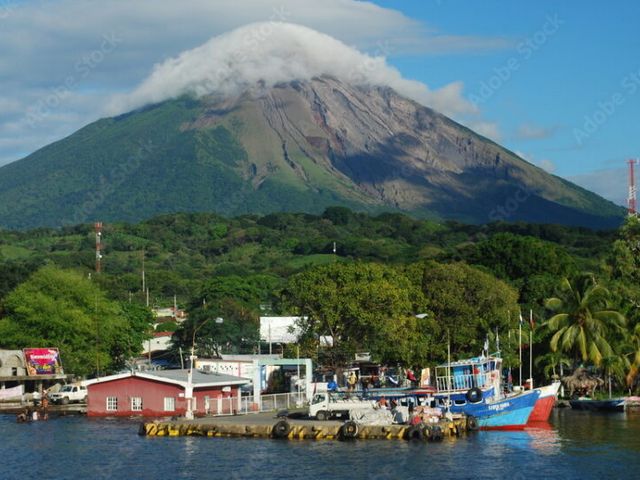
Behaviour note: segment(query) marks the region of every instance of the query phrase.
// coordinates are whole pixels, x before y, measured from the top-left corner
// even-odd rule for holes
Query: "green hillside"
[[[98,219],[105,221],[135,221],[163,213],[183,211],[215,211],[223,215],[293,210],[320,212],[327,206],[337,204],[359,206],[356,202],[341,197],[329,189],[310,192],[302,186],[285,180],[269,179],[256,189],[238,173],[238,165],[246,161],[247,153],[231,132],[222,126],[199,130],[184,130],[180,128],[185,122],[193,121],[201,112],[201,103],[186,99],[161,104],[129,115],[98,121],[80,130],[71,136],[42,149],[23,160],[8,165],[0,169],[0,225],[10,228],[68,225]]]

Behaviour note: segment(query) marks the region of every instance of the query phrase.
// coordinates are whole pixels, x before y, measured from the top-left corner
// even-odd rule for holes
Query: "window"
[[[142,397],[131,397],[131,410],[134,411],[142,411]]]
[[[118,409],[118,401],[117,397],[107,397],[106,400],[106,410],[109,411],[117,411]]]
[[[175,398],[173,397],[165,397],[164,400],[164,411],[175,411]]]

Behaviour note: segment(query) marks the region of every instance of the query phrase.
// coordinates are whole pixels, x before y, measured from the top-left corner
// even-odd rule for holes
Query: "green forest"
[[[640,221],[631,216],[619,230],[600,231],[555,225],[496,223],[482,226],[420,220],[396,213],[373,216],[333,206],[320,215],[285,213],[228,218],[206,213],[165,215],[135,224],[117,223],[103,225],[101,273],[95,273],[95,232],[91,224],[20,231],[0,230],[0,348],[59,347],[68,372],[85,376],[124,369],[132,357],[140,353],[142,342],[153,333],[153,319],[142,284],[143,268],[151,307],[178,305],[188,311],[189,319],[181,325],[157,324],[156,331],[174,330],[175,348],[190,348],[195,335],[198,355],[257,351],[260,347],[257,322],[260,315],[304,315],[299,352],[326,366],[340,366],[353,360],[355,352],[370,352],[376,362],[412,367],[432,366],[446,360],[448,341],[455,358],[479,354],[487,337],[493,351],[498,340],[506,366],[518,367],[518,328],[527,340],[532,329],[535,377],[539,383],[558,373],[560,367],[587,366],[600,375],[612,377],[617,390],[637,390],[640,361],[640,260]],[[330,334],[334,338],[333,347],[321,347],[319,338]],[[285,354],[294,355],[295,345],[283,346]]]

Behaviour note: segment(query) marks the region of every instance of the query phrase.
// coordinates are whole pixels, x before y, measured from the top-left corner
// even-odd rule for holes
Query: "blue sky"
[[[636,23],[640,16],[640,3],[632,1],[602,2],[568,2],[545,1],[527,2],[434,0],[430,1],[380,1],[380,5],[391,8],[401,7],[405,14],[439,30],[458,35],[503,36],[513,43],[506,48],[479,52],[417,56],[399,55],[390,59],[406,76],[421,79],[436,87],[453,79],[464,80],[466,97],[479,96],[483,117],[497,124],[500,143],[563,177],[572,179],[618,202],[626,198],[626,159],[638,157],[640,153],[638,110],[640,103],[640,37]]]
[[[640,3],[629,1],[608,2],[539,0],[535,2],[448,0],[357,2],[352,0],[307,1],[223,0],[155,0],[87,2],[83,0],[0,1],[0,164],[11,162],[105,115],[112,96],[129,93],[148,77],[153,66],[246,23],[274,19],[305,25],[371,54],[384,54],[405,78],[419,80],[434,90],[454,84],[460,87],[440,106],[454,118],[485,134],[539,166],[578,183],[622,204],[626,197],[625,160],[640,153],[637,115],[640,98],[640,37],[636,23],[640,16]],[[458,106],[466,104],[477,106],[475,113],[465,113]]]

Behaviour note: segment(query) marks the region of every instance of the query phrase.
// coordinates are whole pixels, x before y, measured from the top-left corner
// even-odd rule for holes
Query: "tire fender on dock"
[[[405,433],[405,438],[410,441],[422,441],[424,440],[424,436],[423,429],[420,425],[414,425],[407,429]]]
[[[281,439],[283,438],[287,438],[291,431],[291,427],[289,423],[284,420],[280,420],[273,426],[272,431],[272,437]]]
[[[347,421],[341,426],[340,431],[340,438],[346,440],[355,439],[358,434],[358,425],[353,421]]]

